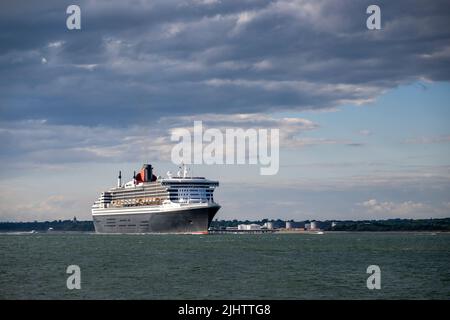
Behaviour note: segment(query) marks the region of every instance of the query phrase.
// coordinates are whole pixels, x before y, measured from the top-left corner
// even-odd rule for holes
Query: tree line
[[[341,221],[337,220],[315,221],[317,226],[324,231],[450,231],[450,218],[430,219],[399,219],[377,220],[349,220]],[[95,231],[94,226],[92,221],[79,221],[75,220],[59,220],[39,222],[38,221],[30,222],[0,222],[0,232],[23,232],[36,231],[40,232],[49,231],[82,231],[91,232]],[[223,229],[229,227],[236,227],[240,224],[257,224],[262,225],[267,222],[272,222],[274,228],[284,228],[286,224],[285,220],[278,219],[246,220],[216,220],[211,222],[211,228],[218,229]],[[312,220],[297,221],[289,220],[294,228],[303,228]]]

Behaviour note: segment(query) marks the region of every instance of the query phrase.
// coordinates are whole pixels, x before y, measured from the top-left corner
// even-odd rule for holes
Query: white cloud
[[[368,136],[372,135],[372,132],[370,130],[364,129],[366,130],[360,130],[358,133],[363,136]]]
[[[2,200],[2,205],[0,208],[0,221],[31,221],[35,220],[42,221],[46,220],[65,219],[78,215],[82,212],[81,208],[85,207],[85,203],[80,199],[66,195],[51,195],[39,200],[35,199],[25,199],[19,200],[19,194],[11,193],[10,197],[16,198],[14,200],[1,198]],[[81,218],[85,219],[87,215],[83,214]]]
[[[446,143],[450,142],[450,135],[442,135],[440,136],[430,136],[426,137],[424,136],[408,139],[404,141],[404,143],[413,144],[429,144],[442,143]]]
[[[407,201],[402,202],[384,201],[379,201],[376,199],[371,199],[357,204],[366,209],[366,213],[373,215],[373,218],[384,217],[425,217],[436,212],[436,208],[430,205],[421,202]]]
[[[238,14],[237,17],[235,25],[231,33],[231,35],[236,35],[242,31],[245,27],[248,24],[255,18],[256,14],[256,12],[252,12],[246,11]]]
[[[160,121],[161,124],[169,125],[176,123],[177,127],[172,130],[186,129],[192,131],[194,121],[202,120],[204,129],[211,128],[216,128],[224,132],[228,128],[234,129],[239,128],[248,129],[252,128],[257,129],[279,129],[280,133],[280,146],[283,148],[296,148],[308,146],[337,144],[346,145],[361,145],[347,139],[325,138],[317,138],[303,137],[302,135],[307,132],[319,129],[319,124],[305,118],[283,117],[275,117],[271,115],[263,114],[235,114],[229,115],[208,114],[200,116],[163,117]]]
[[[77,68],[84,69],[89,71],[93,71],[98,65],[99,64],[80,64],[76,65],[73,65]]]
[[[272,64],[269,60],[261,60],[253,65],[253,67],[257,70],[268,70],[272,69],[273,65]]]
[[[49,48],[58,48],[62,46],[65,42],[63,41],[57,41],[53,42],[50,42],[48,45]]]
[[[150,127],[137,125],[119,128],[100,126],[63,125],[49,123],[44,119],[31,119],[17,122],[5,123],[0,128],[0,140],[3,150],[2,157],[5,161],[4,165],[12,168],[48,166],[53,166],[58,164],[79,163],[134,161],[137,153],[150,161],[160,160],[170,161],[171,151],[176,142],[171,141],[172,132],[181,129],[193,130],[194,121],[202,120],[204,130],[215,127],[225,134],[227,129],[279,129],[280,137],[280,148],[285,149],[294,149],[307,146],[335,144],[353,145],[352,141],[341,139],[315,138],[303,137],[305,133],[319,128],[318,124],[307,119],[292,117],[277,117],[265,114],[235,114],[229,115],[207,114],[200,117],[190,116],[165,117],[157,121]]]

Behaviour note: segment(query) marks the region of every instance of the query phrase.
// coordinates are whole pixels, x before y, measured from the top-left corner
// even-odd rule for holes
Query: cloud
[[[227,129],[280,129],[280,148],[297,148],[314,145],[333,144],[353,145],[351,141],[325,138],[311,138],[303,137],[304,133],[318,129],[319,125],[307,119],[291,117],[283,117],[279,118],[264,114],[241,114],[227,115],[207,114],[201,117],[193,116],[164,117],[156,120],[151,127],[139,125],[125,127],[89,126],[49,123],[46,119],[17,121],[5,124],[0,129],[0,146],[2,150],[0,157],[6,165],[11,165],[15,168],[48,165],[55,165],[69,163],[134,161],[137,154],[144,155],[148,161],[162,160],[169,161],[172,148],[176,142],[170,140],[172,133],[182,129],[193,130],[194,121],[202,120],[203,130],[214,128],[220,130],[224,135]]]
[[[48,45],[49,48],[57,48],[61,47],[64,43],[64,41],[53,41],[55,42],[50,42]]]
[[[404,140],[404,143],[411,144],[432,144],[445,143],[449,143],[450,141],[450,135],[443,135],[439,136],[431,136],[427,137],[423,136]]]
[[[44,120],[32,120],[12,123],[0,129],[0,145],[2,149],[0,156],[6,165],[12,165],[16,168],[82,162],[108,162],[131,161],[139,154],[145,155],[148,160],[154,160],[160,157],[167,157],[171,147],[168,142],[171,137],[156,128],[150,129],[145,127],[133,126],[125,129],[100,126],[91,127],[76,125],[62,125],[50,124]]]
[[[3,221],[29,221],[38,220],[42,221],[49,220],[51,221],[56,219],[67,218],[71,218],[80,214],[81,210],[85,205],[80,199],[66,195],[52,195],[39,200],[30,200],[18,202],[12,202],[2,196],[2,205],[0,208],[0,219]]]
[[[235,114],[231,115],[205,114],[200,116],[194,116],[166,117],[160,119],[159,123],[163,126],[176,126],[176,129],[184,128],[192,132],[194,121],[203,121],[204,130],[211,128],[215,128],[220,130],[225,133],[226,129],[236,129],[241,128],[245,130],[250,129],[279,129],[280,133],[280,147],[284,148],[295,149],[308,146],[323,145],[330,145],[363,146],[363,144],[353,142],[352,140],[331,138],[314,138],[302,136],[306,133],[320,128],[319,124],[305,118],[289,117],[276,117],[272,115],[260,114]]]
[[[372,132],[369,130],[368,130],[364,129],[366,130],[361,130],[357,133],[363,136],[368,136],[372,135]]]
[[[420,214],[424,215],[429,214],[432,209],[431,207],[419,202],[407,201],[398,203],[389,201],[381,202],[375,199],[372,199],[365,201],[359,205],[363,206],[371,214],[395,215],[400,216],[410,216]]]
[[[357,205],[366,209],[366,213],[371,215],[375,218],[380,217],[389,218],[387,217],[410,218],[418,218],[443,216],[442,217],[448,216],[449,210],[445,203],[432,205],[432,204],[420,202],[412,201],[394,202],[396,201],[379,201],[375,199],[371,199],[357,204]]]
[[[448,23],[450,13],[448,1],[435,1],[431,4],[420,1],[380,1],[383,19],[381,32],[368,31],[365,26],[366,8],[371,2],[345,0],[340,2],[299,0],[159,1],[126,3],[122,1],[79,1],[83,20],[81,32],[69,32],[65,26],[65,9],[70,2],[50,1],[33,4],[21,0],[3,2],[0,6],[0,35],[2,42],[0,53],[0,114],[5,121],[19,121],[25,118],[45,118],[49,123],[94,126],[113,126],[119,122],[123,126],[146,125],[162,117],[177,115],[228,114],[247,114],[291,110],[327,110],[346,104],[360,105],[373,101],[382,93],[399,85],[419,80],[434,81],[448,81],[450,67]]]

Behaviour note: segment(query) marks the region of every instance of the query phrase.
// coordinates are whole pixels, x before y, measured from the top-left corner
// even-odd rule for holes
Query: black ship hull
[[[121,234],[140,233],[207,233],[209,227],[213,218],[220,208],[219,204],[214,206],[168,211],[152,212],[130,213],[98,214],[93,216],[94,227],[97,233],[117,233]]]

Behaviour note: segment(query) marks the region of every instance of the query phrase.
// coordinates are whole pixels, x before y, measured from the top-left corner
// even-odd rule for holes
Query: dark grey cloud
[[[3,1],[0,5],[0,116],[3,121],[20,121],[28,119],[44,119],[54,124],[121,126],[150,125],[163,116],[185,115],[251,113],[328,108],[343,104],[362,104],[372,100],[387,89],[418,80],[448,81],[450,76],[450,4],[446,1],[378,1],[382,11],[382,31],[370,31],[365,28],[366,8],[373,1],[263,1],[249,0],[165,1],[77,1],[82,11],[82,31],[68,31],[65,27],[65,10],[72,1]]]

